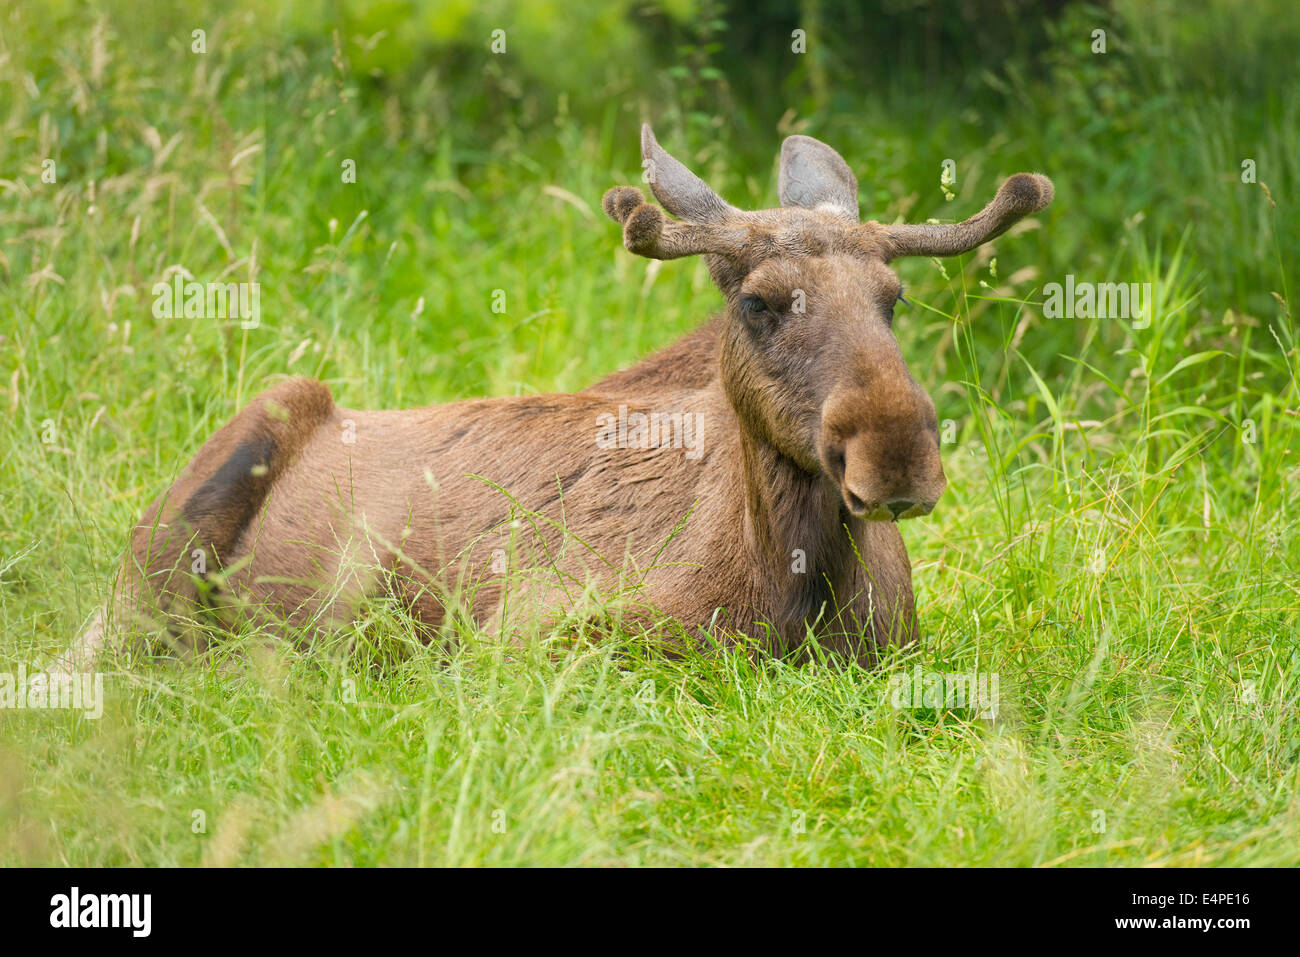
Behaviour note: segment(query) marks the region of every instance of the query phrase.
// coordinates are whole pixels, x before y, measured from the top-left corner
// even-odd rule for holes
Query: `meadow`
[[[380,74],[375,58],[415,42],[399,28],[381,31],[237,3],[206,11],[17,2],[0,17],[0,673],[41,666],[65,648],[108,592],[130,526],[210,434],[259,391],[292,374],[318,377],[349,407],[421,406],[465,397],[578,390],[696,327],[723,304],[699,259],[657,264],[628,255],[598,203],[607,187],[640,183],[639,121],[737,206],[776,205],[775,158],[783,136],[803,131],[835,145],[859,175],[864,219],[961,219],[979,210],[1009,173],[1036,169],[1054,178],[1055,203],[988,247],[960,259],[900,261],[908,302],[894,322],[905,357],[938,406],[949,487],[934,514],[905,524],[924,641],[870,670],[705,653],[670,659],[639,639],[579,645],[545,633],[516,650],[464,628],[447,656],[416,647],[400,609],[374,602],[350,631],[310,649],[272,648],[243,633],[202,663],[109,666],[103,715],[0,709],[0,865],[1294,865],[1300,862],[1300,380],[1296,335],[1300,90],[1284,63],[1259,53],[1300,34],[1281,5],[1161,4],[1076,5],[1049,26],[1049,49],[1032,70],[1012,61],[937,89],[899,79],[856,92],[801,64],[787,106],[755,108],[715,64],[714,32],[638,64],[587,48],[601,69],[532,84],[543,3],[517,21],[493,3],[513,46],[493,55],[487,34],[444,60],[425,50]],[[260,323],[154,316],[152,286],[180,271],[203,280],[260,282]],[[1147,320],[1047,317],[1043,287],[1067,280],[1150,284]],[[997,716],[951,707],[895,708],[893,689],[915,670],[998,675]],[[1095,26],[1108,29],[1107,53],[1092,52]],[[786,30],[761,62],[790,53]]]

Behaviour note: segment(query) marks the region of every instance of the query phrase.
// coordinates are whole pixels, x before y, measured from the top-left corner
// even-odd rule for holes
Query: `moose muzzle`
[[[855,517],[881,521],[895,521],[929,514],[947,485],[940,458],[936,417],[931,399],[912,381],[885,392],[882,385],[872,390],[838,391],[825,403],[820,448],[821,462],[831,480],[837,484],[846,507]]]

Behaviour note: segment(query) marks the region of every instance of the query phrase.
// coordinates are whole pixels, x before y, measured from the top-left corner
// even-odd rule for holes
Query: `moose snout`
[[[936,432],[924,417],[862,417],[852,426],[835,416],[825,416],[820,451],[823,466],[828,476],[838,487],[845,506],[856,517],[879,521],[894,521],[926,515],[932,510],[946,487],[946,478],[941,463]]]

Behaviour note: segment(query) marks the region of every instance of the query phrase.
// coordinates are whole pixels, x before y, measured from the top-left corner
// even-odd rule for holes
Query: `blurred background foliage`
[[[610,262],[618,235],[598,213],[602,190],[638,177],[637,124],[652,119],[662,141],[737,205],[775,205],[775,159],[782,136],[803,131],[836,145],[858,173],[864,217],[963,219],[985,203],[1005,175],[1028,168],[1054,177],[1058,199],[1025,235],[954,264],[903,261],[898,267],[913,296],[929,307],[900,330],[902,340],[931,350],[931,388],[950,377],[951,314],[1003,316],[967,329],[980,355],[1005,353],[1012,312],[964,294],[981,283],[1004,297],[1030,297],[1048,280],[1141,281],[1175,248],[1192,303],[1167,338],[1182,349],[1273,339],[1272,323],[1290,349],[1290,294],[1300,237],[1291,208],[1300,171],[1300,117],[1293,59],[1300,29],[1290,1],[881,0],[877,2],[697,0],[301,0],[200,3],[52,0],[9,7],[1,21],[7,61],[0,96],[6,178],[35,182],[41,156],[57,156],[64,185],[126,219],[98,224],[94,255],[112,269],[138,244],[156,273],[181,260],[190,271],[226,268],[254,252],[287,337],[308,335],[323,310],[339,332],[352,303],[407,312],[421,299],[443,325],[410,332],[450,396],[494,390],[572,388],[693,326],[716,304],[698,263],[658,269],[614,257],[612,275],[592,276],[591,255]],[[1048,323],[1036,314],[1019,333],[1048,382],[1073,373],[1072,358],[1087,344],[1117,358],[1138,347],[1127,324]],[[45,222],[67,222],[70,193],[36,189],[3,215],[9,272],[39,269],[45,255],[15,237]],[[547,353],[546,344],[593,331],[618,335],[618,355]],[[1249,403],[1231,376],[1207,383],[1222,408]],[[1247,371],[1277,391],[1289,380],[1289,364],[1275,361]],[[480,307],[492,287],[510,291],[512,325]],[[140,269],[106,284],[145,309]],[[941,164],[951,158],[958,173],[951,202],[940,187]],[[210,329],[193,329],[199,351],[227,348]],[[357,161],[357,183],[341,182],[339,163]],[[648,310],[645,295],[656,281],[670,290]],[[193,30],[205,30],[206,54],[191,53]],[[472,302],[454,322],[443,317],[449,304]],[[1259,183],[1242,183],[1244,160],[1254,162]],[[1001,252],[1001,271],[989,269],[989,252]]]
[[[701,164],[740,200],[771,199],[768,177],[737,184],[735,179],[770,167],[782,134],[798,130],[822,136],[841,148],[864,182],[863,215],[936,214],[943,205],[935,171],[943,158],[954,158],[963,183],[971,165],[995,159],[1000,174],[1021,166],[1049,171],[1064,187],[1051,242],[1063,260],[1095,256],[1097,240],[1121,242],[1132,216],[1158,217],[1147,239],[1173,243],[1212,206],[1232,220],[1228,244],[1220,221],[1195,231],[1191,241],[1209,271],[1206,282],[1236,308],[1264,312],[1270,299],[1257,270],[1260,259],[1294,261],[1298,232],[1285,227],[1268,249],[1262,241],[1262,196],[1240,188],[1239,163],[1251,157],[1276,198],[1293,196],[1300,160],[1294,52],[1300,42],[1300,21],[1290,0],[1142,0],[1102,4],[1061,0],[806,0],[800,4],[765,0],[284,0],[236,0],[228,4],[53,1],[11,10],[51,44],[12,51],[35,76],[77,56],[74,39],[91,34],[97,10],[130,41],[183,55],[188,31],[206,25],[215,62],[210,95],[229,112],[243,105],[229,94],[254,84],[270,119],[312,63],[330,60],[358,121],[341,134],[371,135],[365,117],[382,116],[385,148],[443,157],[443,173],[475,191],[505,182],[487,167],[506,147],[523,166],[538,170],[563,167],[575,147],[564,126],[600,131],[605,158],[625,169],[640,119],[655,119],[666,144]],[[1093,53],[1093,30],[1105,30],[1106,54]],[[502,31],[506,51],[492,55],[493,31]],[[793,53],[794,31],[804,31],[805,53]],[[111,116],[111,105],[98,98],[87,109]],[[94,126],[62,133],[96,135]]]

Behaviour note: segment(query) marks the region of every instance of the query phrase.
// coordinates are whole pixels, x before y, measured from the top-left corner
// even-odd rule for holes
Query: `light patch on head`
[[[842,206],[834,203],[824,202],[817,205],[813,210],[817,212],[826,212],[834,214],[838,216],[850,219],[856,222],[857,218],[857,211],[849,211]]]

